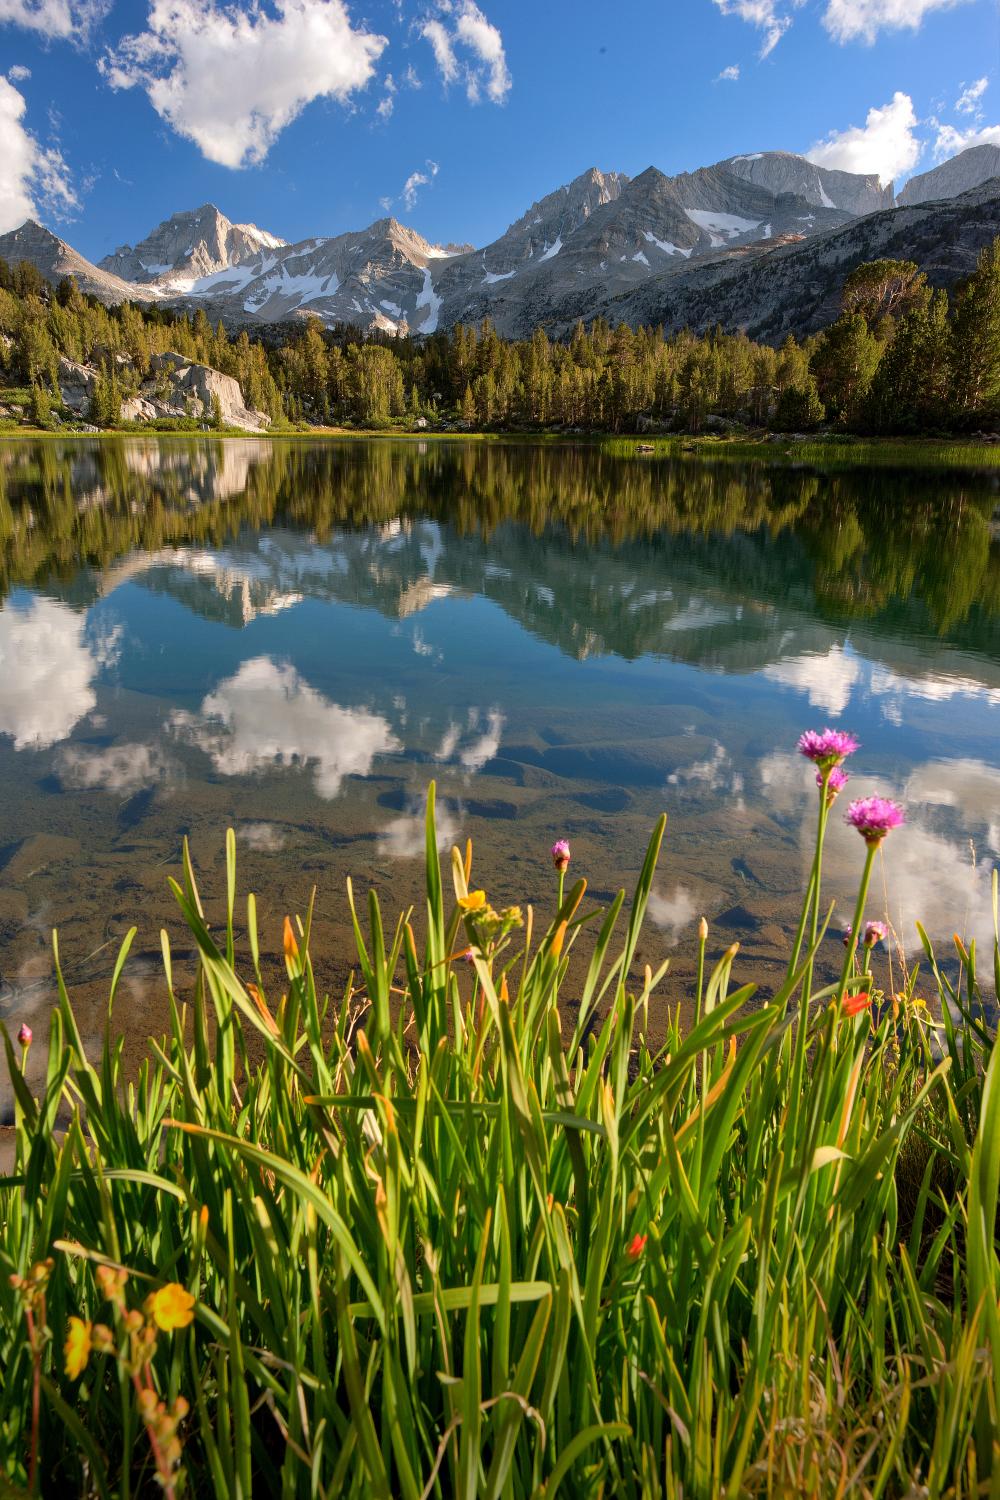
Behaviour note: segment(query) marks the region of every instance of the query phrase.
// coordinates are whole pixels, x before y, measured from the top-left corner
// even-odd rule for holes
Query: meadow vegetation
[[[0,1185],[0,1466],[14,1492],[53,1495],[495,1496],[994,1496],[1000,1479],[1000,1262],[998,1256],[1000,1065],[983,992],[1000,983],[1000,941],[981,981],[974,943],[939,958],[923,934],[923,964],[903,973],[865,907],[872,865],[890,855],[900,809],[878,797],[852,803],[847,816],[859,833],[859,893],[839,978],[821,983],[818,956],[829,919],[821,876],[826,822],[840,813],[851,737],[822,732],[799,742],[817,772],[817,850],[784,980],[766,1004],[735,982],[736,946],[717,957],[703,922],[692,1021],[671,1008],[663,1043],[652,1044],[649,1011],[669,998],[669,976],[633,964],[665,825],[656,825],[634,895],[596,911],[562,841],[553,846],[553,910],[494,909],[470,846],[439,868],[431,785],[427,805],[426,908],[387,925],[378,895],[348,892],[356,946],[356,972],[344,996],[322,994],[310,945],[310,912],[283,927],[283,993],[264,992],[258,930],[253,896],[238,904],[235,838],[229,835],[225,910],[204,911],[188,850],[174,892],[200,961],[183,985],[164,932],[163,965],[172,1021],[134,1078],[125,1078],[114,1003],[130,938],[114,971],[102,1054],[89,1058],[61,980],[39,1097],[24,1083],[24,1056],[42,1040],[4,1035],[16,1106],[16,1164]]]

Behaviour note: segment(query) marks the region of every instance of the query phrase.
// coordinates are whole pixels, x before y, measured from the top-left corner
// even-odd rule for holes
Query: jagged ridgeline
[[[95,265],[50,231],[31,220],[0,239],[0,259],[29,261],[53,284],[71,275],[81,290],[105,302],[201,308],[230,327],[271,325],[312,315],[325,325],[425,335],[488,318],[504,338],[527,338],[540,326],[556,337],[567,336],[578,319],[702,332],[718,323],[771,342],[816,331],[834,318],[844,277],[861,261],[879,258],[913,259],[935,286],[949,286],[973,269],[979,250],[1000,231],[999,147],[981,145],[908,182],[899,198],[875,176],[825,169],[800,156],[780,151],[743,153],[696,171],[669,176],[651,166],[635,178],[592,168],[532,204],[501,236],[484,246],[432,243],[407,225],[385,217],[360,230],[290,242],[253,224],[232,223],[213,203],[172,215],[134,245],[122,245]]]
[[[595,320],[588,328],[578,321],[568,339],[555,341],[539,328],[528,339],[504,340],[489,320],[420,338],[298,320],[251,333],[212,323],[201,306],[193,313],[125,302],[111,308],[64,277],[54,290],[32,263],[0,264],[0,423],[79,430],[83,427],[237,428],[258,433],[295,424],[381,429],[559,431],[747,431],[808,432],[823,424],[846,431],[884,433],[970,432],[996,426],[1000,412],[1000,245],[1000,238],[986,244],[972,273],[949,291],[935,287],[916,262],[885,257],[856,265],[845,277],[828,326],[800,340],[789,333],[779,347],[716,327],[704,335]]]

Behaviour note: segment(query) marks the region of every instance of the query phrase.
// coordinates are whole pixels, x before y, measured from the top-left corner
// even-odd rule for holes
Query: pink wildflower
[[[888,799],[876,796],[856,800],[850,804],[846,816],[846,821],[861,834],[869,846],[878,845],[891,830],[903,824],[905,820],[904,810],[897,804]]]
[[[809,730],[800,736],[797,746],[799,753],[819,766],[821,770],[827,770],[840,764],[840,762],[859,748],[859,741],[847,731],[836,730],[828,727],[822,731]]]
[[[866,948],[872,948],[877,944],[884,941],[887,935],[887,925],[878,920],[871,920],[866,923],[863,932],[863,943]]]
[[[32,1029],[26,1023],[22,1023],[17,1034],[17,1040],[22,1047],[26,1047],[30,1045],[33,1035]]]
[[[567,869],[571,856],[569,843],[564,839],[560,839],[552,846],[551,854],[555,868],[561,872]]]

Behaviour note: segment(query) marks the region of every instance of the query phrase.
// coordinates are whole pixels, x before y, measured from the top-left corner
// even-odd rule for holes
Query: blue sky
[[[977,139],[1000,140],[1000,26],[993,0],[619,0],[273,0],[227,5],[214,0],[0,0],[0,232],[15,226],[32,210],[92,259],[140,238],[168,213],[212,201],[237,222],[252,221],[289,240],[359,228],[388,210],[434,240],[490,241],[536,199],[591,165],[635,174],[652,164],[671,174],[739,152],[776,148],[812,153],[823,163],[900,179]]]

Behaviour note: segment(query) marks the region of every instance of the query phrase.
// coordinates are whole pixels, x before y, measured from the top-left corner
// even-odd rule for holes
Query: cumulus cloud
[[[962,0],[828,0],[822,19],[825,28],[835,40],[841,43],[856,40],[873,43],[880,31],[905,29],[918,30],[927,15],[934,11],[952,8]]]
[[[387,74],[383,84],[384,90],[383,96],[376,108],[377,115],[384,120],[388,120],[394,111],[395,95],[399,91],[391,73]]]
[[[737,81],[740,76],[740,67],[737,63],[723,69],[717,76],[716,81]]]
[[[249,660],[204,699],[199,718],[178,710],[171,719],[173,731],[208,754],[220,775],[247,776],[280,767],[312,766],[316,794],[327,800],[337,797],[345,776],[367,776],[376,757],[401,748],[386,718],[362,708],[345,708],[327,699],[299,676],[291,665],[280,665],[267,656]]]
[[[783,13],[776,0],[713,0],[724,16],[735,16],[759,29],[764,33],[759,57],[764,58],[768,56],[791,24],[791,17]]]
[[[26,66],[18,64],[11,67],[8,71],[7,77],[13,82],[18,82],[27,80],[31,75],[31,70]]]
[[[1000,146],[1000,125],[986,126],[974,126],[964,131],[952,125],[939,123],[933,144],[933,155],[936,161],[942,161],[972,147],[980,145],[993,145]]]
[[[0,75],[0,234],[16,228],[27,219],[48,214],[58,219],[79,206],[68,167],[57,147],[43,147],[25,125],[26,102],[23,95],[5,78]]]
[[[834,131],[824,140],[817,142],[805,153],[809,160],[823,167],[858,173],[876,173],[884,184],[912,170],[919,159],[922,144],[915,133],[917,119],[910,96],[898,90],[890,102],[881,107],[872,107],[868,112],[864,126],[851,126],[842,131]]]
[[[479,102],[484,92],[491,101],[498,104],[503,102],[512,85],[501,34],[472,0],[438,0],[438,16],[426,19],[419,28],[421,35],[430,43],[439,72],[446,85],[462,79],[470,102]]]
[[[0,0],[0,25],[10,24],[41,33],[48,39],[83,41],[96,23],[110,10],[110,0]]]
[[[180,135],[194,142],[208,160],[233,168],[262,162],[283,129],[312,101],[324,97],[344,102],[369,83],[388,39],[353,25],[343,0],[274,0],[273,11],[258,7],[248,10],[207,0],[151,0],[146,30],[126,37],[102,60],[102,70],[113,88],[143,87],[157,113]]]
[[[154,787],[172,778],[176,768],[158,747],[137,743],[124,743],[98,750],[73,745],[65,747],[59,755],[58,766],[60,778],[64,785],[84,789],[101,789],[123,797],[131,796],[142,790]]]
[[[85,635],[86,618],[58,600],[36,598],[26,608],[7,606],[0,611],[0,734],[12,737],[15,749],[43,749],[69,737],[76,724],[97,706],[93,683],[100,664]]]
[[[971,84],[962,86],[962,91],[955,103],[956,112],[978,117],[980,113],[980,103],[989,83],[988,77],[983,76]]]

